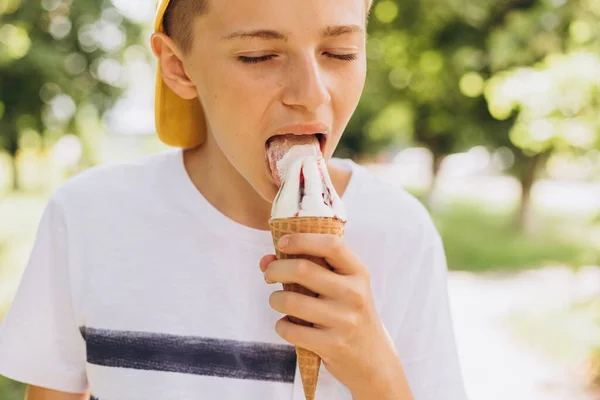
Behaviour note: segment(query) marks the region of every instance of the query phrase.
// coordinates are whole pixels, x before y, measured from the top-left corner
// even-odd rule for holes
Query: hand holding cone
[[[280,238],[286,234],[303,233],[333,234],[342,238],[345,224],[345,208],[331,181],[327,167],[320,148],[320,143],[316,135],[300,135],[291,133],[287,135],[275,136],[268,140],[267,157],[274,181],[281,186],[272,207],[270,226],[278,259],[305,258],[325,268],[331,268],[324,259],[312,256],[291,255],[280,252],[277,245]],[[306,400],[314,400],[315,396],[321,360],[318,355],[306,349],[297,347],[296,352]],[[314,297],[319,295],[297,284],[284,284],[284,290],[291,291]],[[299,325],[313,326],[308,322],[288,315],[290,321]]]

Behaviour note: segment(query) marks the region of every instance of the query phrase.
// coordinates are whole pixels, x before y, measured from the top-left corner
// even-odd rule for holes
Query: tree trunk
[[[6,149],[12,161],[12,190],[16,191],[20,189],[16,155],[18,151],[18,140],[17,135],[9,135],[8,145]]]
[[[12,191],[18,191],[20,188],[18,171],[17,164],[16,156],[12,155],[14,156],[11,156],[12,164]]]
[[[439,137],[425,134],[424,128],[417,131],[422,133],[416,135],[418,140],[428,148],[432,155],[432,178],[430,186],[424,198],[425,205],[432,211],[437,206],[435,198],[436,194],[436,190],[441,164],[446,154],[442,154],[440,147]]]
[[[537,173],[544,163],[546,158],[546,156],[543,152],[532,157],[528,157],[524,164],[524,167],[521,173],[520,179],[522,188],[521,200],[517,224],[518,230],[529,234],[533,233],[533,220],[531,199],[532,189],[537,177]]]
[[[433,153],[432,168],[432,178],[430,188],[427,194],[426,203],[428,208],[431,209],[435,208],[436,204],[435,203],[435,197],[438,180],[439,174],[441,167],[441,165],[445,157],[445,155],[435,152]]]

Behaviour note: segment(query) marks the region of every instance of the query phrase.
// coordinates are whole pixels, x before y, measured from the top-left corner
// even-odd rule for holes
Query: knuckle
[[[339,237],[334,235],[330,235],[330,247],[333,251],[337,253],[342,251],[343,245],[342,239]]]
[[[355,313],[348,313],[345,318],[344,321],[345,329],[348,331],[353,331],[357,329],[360,325],[360,320],[359,316]]]
[[[338,336],[332,340],[331,346],[337,354],[347,354],[348,350],[348,344],[344,337]]]
[[[305,259],[298,259],[295,265],[295,273],[297,277],[302,278],[300,279],[307,278],[310,274],[310,270],[311,268],[310,261],[309,261]]]
[[[371,274],[369,268],[361,261],[360,260],[357,264],[356,271],[356,276],[360,278],[360,279],[368,284],[370,284],[370,276]]]
[[[346,302],[350,304],[354,308],[361,307],[362,303],[364,303],[364,297],[362,291],[355,286],[353,285],[347,287],[344,291],[343,295]]]
[[[295,315],[299,312],[298,295],[293,292],[282,292],[282,308],[285,314]]]
[[[368,285],[370,285],[371,279],[371,274],[369,269],[365,266],[364,267],[360,269],[361,274],[364,279]]]

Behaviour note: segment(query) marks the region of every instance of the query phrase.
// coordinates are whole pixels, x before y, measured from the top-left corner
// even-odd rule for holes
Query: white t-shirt
[[[66,392],[89,392],[99,400],[176,399],[209,399],[304,400],[296,362],[294,348],[278,336],[273,327],[281,315],[270,308],[267,298],[276,288],[265,283],[257,263],[263,255],[273,253],[271,233],[242,226],[221,214],[199,193],[187,175],[180,149],[145,157],[133,162],[93,168],[71,179],[52,195],[41,221],[35,244],[14,302],[0,328],[0,374],[22,382]],[[335,164],[354,172],[343,198],[349,216],[344,240],[370,268],[373,294],[381,318],[398,351],[416,400],[465,400],[448,303],[446,262],[440,238],[424,206],[404,191],[380,181],[366,169],[348,160],[331,160]],[[316,400],[352,400],[349,390],[322,367]]]

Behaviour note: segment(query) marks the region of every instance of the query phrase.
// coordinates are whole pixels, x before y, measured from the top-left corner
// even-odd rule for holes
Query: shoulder
[[[156,182],[171,173],[175,158],[179,153],[172,151],[168,151],[142,157],[128,161],[95,166],[77,174],[66,181],[54,192],[50,200],[51,203],[58,204],[65,208],[76,206],[80,207],[85,205],[89,206],[103,202],[110,204],[136,197],[140,198],[148,194],[147,191],[157,187]]]
[[[371,232],[378,232],[388,235],[392,235],[400,239],[412,238],[411,239],[421,238],[422,240],[435,239],[438,234],[430,214],[426,207],[413,195],[400,186],[385,181],[373,172],[369,168],[346,161],[351,165],[354,175],[351,181],[351,191],[347,200],[350,210],[348,211],[349,217]]]

